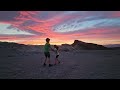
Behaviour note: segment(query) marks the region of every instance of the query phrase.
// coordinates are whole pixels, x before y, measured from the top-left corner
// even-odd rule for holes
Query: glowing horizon
[[[78,40],[90,43],[94,43],[103,45],[110,44],[120,44],[120,11],[0,11],[0,41],[5,42],[3,41],[9,42],[13,42],[22,44],[37,45],[43,45],[45,44],[45,40],[46,38],[50,38],[51,39],[50,43],[53,44],[61,45],[62,44],[71,44],[75,41],[73,40]]]

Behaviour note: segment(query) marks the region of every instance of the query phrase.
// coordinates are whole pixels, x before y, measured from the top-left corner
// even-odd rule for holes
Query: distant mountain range
[[[7,50],[18,51],[22,51],[26,52],[31,51],[41,51],[41,49],[39,45],[27,45],[21,44],[10,42],[0,42],[0,50],[4,50],[2,49],[9,51]]]
[[[113,48],[111,49],[114,49],[113,47],[116,47],[117,46],[117,48],[114,48],[117,49],[119,49],[118,46],[120,46],[120,45],[116,44],[118,45],[108,45],[105,46],[92,43],[87,43],[82,41],[76,40],[75,39],[73,44],[63,44],[59,46],[61,51],[65,51],[76,50],[74,51],[79,50],[107,50]],[[0,49],[4,48],[7,49],[15,50],[20,51],[26,51],[24,52],[29,51],[39,51],[37,52],[41,51],[39,52],[43,51],[43,45],[27,45],[15,43],[4,42],[0,42]]]
[[[111,48],[114,47],[120,47],[120,44],[110,44],[109,45],[105,45],[103,46]]]

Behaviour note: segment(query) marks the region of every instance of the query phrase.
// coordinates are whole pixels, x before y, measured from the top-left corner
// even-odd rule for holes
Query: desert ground
[[[0,79],[120,79],[120,50],[84,50],[68,52],[61,51],[60,54],[59,59],[61,62],[60,64],[50,67],[48,65],[44,67],[43,65],[44,57],[44,53],[39,51],[35,52],[18,52],[7,50],[6,50],[7,52],[6,53],[4,48],[4,50],[0,49]],[[51,51],[51,62],[53,65],[55,56],[54,52]]]

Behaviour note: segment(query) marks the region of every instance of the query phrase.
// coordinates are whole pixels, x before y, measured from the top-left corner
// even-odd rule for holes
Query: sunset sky
[[[4,42],[14,42],[24,44],[29,44],[38,45],[45,44],[45,40],[46,38],[50,38],[51,40],[51,44],[62,44],[67,43],[65,44],[70,44],[74,42],[74,40],[80,40],[86,42],[99,44],[103,45],[110,44],[120,44],[120,11],[0,11],[0,41]]]

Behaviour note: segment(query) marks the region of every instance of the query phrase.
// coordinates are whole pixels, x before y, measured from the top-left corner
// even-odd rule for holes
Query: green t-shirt
[[[44,47],[44,52],[49,52],[50,48],[50,44],[48,43],[46,43]]]

